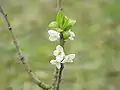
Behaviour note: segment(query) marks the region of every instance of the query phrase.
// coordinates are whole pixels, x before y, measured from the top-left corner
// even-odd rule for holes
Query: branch
[[[54,71],[54,75],[53,79],[52,90],[55,90],[56,86],[57,79],[59,71],[60,70],[56,67]]]
[[[56,5],[57,9],[56,7],[57,11],[59,11],[63,10],[62,5],[61,7],[62,3],[62,0],[56,0]]]
[[[64,64],[62,63],[61,62],[61,67],[57,76],[56,87],[56,89],[54,90],[59,90],[59,86],[61,81],[62,73],[62,72],[64,68]],[[64,34],[60,33],[60,44],[63,48],[64,50],[64,46],[65,42],[63,36],[63,35]]]
[[[48,85],[39,80],[37,77],[30,68],[27,62],[26,61],[24,56],[22,52],[21,51],[16,38],[12,30],[12,28],[8,19],[7,15],[4,11],[2,7],[0,5],[0,12],[3,16],[7,24],[8,28],[9,31],[12,37],[14,45],[15,45],[16,49],[17,52],[20,60],[24,66],[24,67],[26,70],[31,79],[40,87],[45,90],[49,90],[51,87]]]
[[[61,81],[62,72],[64,67],[64,64],[61,63],[61,67],[60,70],[57,68],[55,68],[53,80],[54,80],[52,86],[52,90],[59,90],[59,85]],[[62,0],[56,0],[56,5],[57,9],[56,7],[57,11],[57,12],[63,10],[61,7]],[[64,39],[62,33],[60,35],[60,44],[64,49]]]

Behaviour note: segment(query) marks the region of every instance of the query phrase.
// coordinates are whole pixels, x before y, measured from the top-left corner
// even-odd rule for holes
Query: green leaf
[[[65,29],[68,25],[69,20],[67,16],[65,16],[65,19],[63,20],[65,20],[63,25],[63,29]]]
[[[64,31],[68,31],[70,28],[71,30],[71,28],[76,22],[76,20],[73,20],[64,15],[62,11],[59,11],[57,14],[56,19],[57,25],[58,23],[58,28],[60,28]],[[61,31],[60,30],[60,32],[61,32]]]
[[[70,30],[68,29],[72,29],[71,28],[76,22],[76,20],[69,19],[67,24],[66,25],[64,29],[66,30],[64,31]]]
[[[61,28],[62,28],[62,26],[64,22],[64,16],[63,12],[59,11],[57,14],[56,19],[57,24],[58,22],[58,27]]]
[[[48,27],[51,28],[57,28],[58,26],[57,22],[56,21],[52,21],[49,25]]]

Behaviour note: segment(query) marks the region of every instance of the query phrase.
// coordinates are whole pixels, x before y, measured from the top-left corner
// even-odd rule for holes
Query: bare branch
[[[8,19],[7,15],[4,11],[2,7],[0,5],[0,12],[3,16],[7,24],[8,28],[9,31],[12,37],[14,45],[15,45],[18,55],[20,60],[24,66],[24,67],[26,70],[31,79],[40,87],[45,90],[49,90],[51,87],[40,80],[38,78],[33,72],[26,61],[24,56],[22,52],[23,51],[21,51],[16,38],[12,30],[12,28]]]
[[[53,82],[52,86],[52,90],[55,90],[56,86],[57,79],[59,71],[59,70],[56,66],[54,73]]]
[[[59,11],[63,10],[62,5],[61,7],[62,3],[62,0],[56,0],[56,5],[57,9],[56,7],[57,11]]]

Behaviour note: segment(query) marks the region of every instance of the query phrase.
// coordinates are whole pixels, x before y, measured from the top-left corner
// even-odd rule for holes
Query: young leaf
[[[65,27],[65,31],[70,30],[68,29],[72,29],[71,28],[76,22],[76,20],[69,19],[68,22],[68,23]]]
[[[65,16],[64,20],[63,29],[65,29],[68,25],[69,20],[67,16]]]
[[[63,12],[59,11],[57,14],[56,19],[57,24],[58,22],[58,27],[61,28],[64,22],[63,23],[64,19],[64,15]]]

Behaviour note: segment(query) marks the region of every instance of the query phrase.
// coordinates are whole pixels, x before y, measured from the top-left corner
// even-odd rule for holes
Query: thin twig
[[[22,52],[21,51],[16,38],[12,30],[12,28],[8,19],[7,15],[4,11],[2,7],[0,5],[0,12],[3,16],[7,24],[8,28],[9,31],[12,37],[13,41],[14,44],[18,53],[19,58],[22,63],[24,66],[24,67],[26,70],[28,74],[35,83],[40,87],[45,90],[49,90],[51,87],[48,85],[39,80],[38,78],[33,72],[30,68],[27,62],[26,61],[24,56]]]
[[[57,78],[59,71],[60,70],[56,67],[54,71],[54,75],[53,79],[52,90],[55,90],[56,86]]]
[[[62,5],[62,0],[56,0],[56,5],[57,9],[56,7],[57,11],[57,12],[63,10]]]

